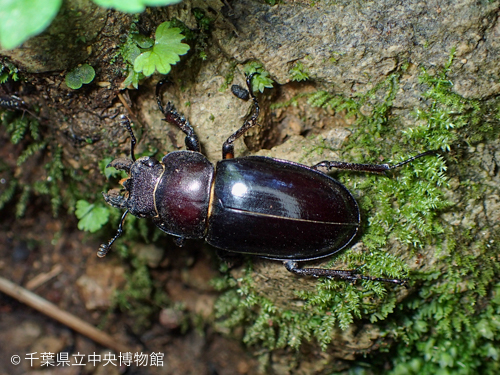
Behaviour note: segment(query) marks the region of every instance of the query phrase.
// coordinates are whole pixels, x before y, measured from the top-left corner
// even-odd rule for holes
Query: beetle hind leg
[[[355,270],[340,270],[316,268],[300,268],[297,261],[283,261],[284,265],[287,270],[297,275],[303,276],[324,277],[353,282],[360,280],[366,280],[390,283],[407,287],[408,281],[404,279],[390,279],[367,276],[360,274]]]
[[[333,169],[337,169],[355,171],[364,172],[379,173],[383,173],[391,170],[396,169],[406,164],[410,163],[416,159],[435,153],[435,151],[426,151],[401,162],[393,165],[387,164],[365,164],[353,163],[338,161],[323,161],[310,167],[323,173],[327,173]]]

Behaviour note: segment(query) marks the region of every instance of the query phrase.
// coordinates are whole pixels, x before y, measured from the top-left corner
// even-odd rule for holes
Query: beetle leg
[[[134,150],[135,150],[135,146],[137,142],[135,136],[131,127],[130,121],[127,116],[123,115],[120,116],[120,121],[121,125],[125,127],[129,133],[131,137],[131,149],[130,154],[132,161],[136,161]]]
[[[321,172],[326,173],[333,169],[338,169],[355,171],[377,173],[381,173],[398,168],[413,161],[418,158],[431,154],[435,153],[435,151],[426,151],[394,165],[386,164],[362,164],[352,163],[337,161],[323,161],[310,167]]]
[[[183,237],[175,237],[174,240],[175,245],[178,247],[183,247],[185,243],[185,240],[187,240]]]
[[[112,206],[117,208],[124,209],[126,208],[127,202],[128,199],[120,194],[122,190],[118,189],[112,189],[107,192],[108,193],[102,192],[105,202]]]
[[[123,231],[123,224],[126,217],[129,211],[127,210],[126,210],[123,215],[121,219],[118,227],[117,234],[106,244],[101,244],[97,253],[97,256],[101,258],[106,256],[106,255],[109,251],[111,246],[121,235]]]
[[[0,96],[0,107],[1,107],[12,110],[25,110],[26,104],[22,99],[17,96],[13,95],[9,96]]]
[[[258,101],[253,92],[251,81],[255,73],[252,73],[246,77],[246,83],[250,97],[253,102],[253,110],[249,116],[245,120],[242,126],[225,141],[222,148],[222,153],[223,159],[229,159],[234,158],[234,141],[241,137],[244,133],[257,124],[256,120],[257,120],[260,110],[259,106]],[[245,99],[241,97],[240,91],[237,96],[245,100]],[[232,90],[234,94],[234,90],[232,89]]]
[[[325,277],[348,281],[366,280],[391,283],[407,287],[407,280],[401,279],[389,279],[367,276],[360,274],[355,270],[339,270],[316,268],[299,268],[298,262],[294,261],[283,261],[284,265],[287,270],[295,274],[303,276]]]
[[[40,118],[34,113],[28,109],[26,102],[17,96],[15,95],[12,95],[8,96],[0,96],[0,107],[4,108],[8,110],[19,110],[23,112],[24,117],[24,113],[28,113],[35,118],[40,121]]]
[[[168,101],[164,109],[161,100],[161,90],[163,85],[170,83],[167,79],[162,79],[164,80],[159,81],[156,87],[156,95],[157,103],[158,107],[165,117],[163,120],[178,127],[182,131],[186,134],[185,140],[185,144],[187,149],[193,151],[201,152],[201,150],[198,138],[188,120],[177,112],[173,104]]]
[[[113,167],[118,170],[122,170],[128,173],[130,173],[130,169],[133,163],[132,159],[126,158],[118,158],[110,162],[106,167],[106,168],[111,167]]]
[[[233,94],[234,95],[240,99],[247,101],[250,99],[250,94],[248,90],[241,87],[241,86],[235,84],[231,86],[231,91]]]

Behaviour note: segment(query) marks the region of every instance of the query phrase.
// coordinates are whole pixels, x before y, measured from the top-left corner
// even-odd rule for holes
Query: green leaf
[[[137,73],[132,69],[134,68],[130,68],[129,70],[128,68],[128,74],[127,78],[123,81],[122,86],[124,88],[128,88],[131,84],[136,90],[138,87],[139,81],[145,77],[142,73]]]
[[[89,64],[84,64],[74,69],[67,74],[65,78],[65,82],[67,86],[73,89],[78,89],[84,84],[88,84],[94,79],[95,75],[95,71]]]
[[[92,233],[100,229],[103,225],[107,223],[109,218],[109,211],[106,207],[98,205],[92,204],[84,200],[79,200],[76,204],[76,209],[75,214],[79,220],[78,224],[78,228],[81,230],[88,231]]]
[[[98,163],[99,168],[101,172],[101,173],[105,175],[106,179],[108,179],[111,177],[118,177],[125,178],[127,177],[127,173],[123,170],[119,170],[113,167],[107,167],[109,164],[113,159],[110,157],[106,157]]]
[[[57,14],[63,0],[0,0],[0,43],[3,49],[12,49],[18,47],[29,38],[38,34],[47,28]]]
[[[144,49],[147,48],[151,48],[154,44],[154,40],[142,34],[138,33],[134,33],[131,37],[132,41],[139,47]]]
[[[137,43],[132,39],[134,38],[129,38],[125,44],[121,47],[120,51],[124,59],[132,65],[136,58],[140,55],[141,51]],[[148,48],[152,46],[154,44],[151,44]]]
[[[290,75],[293,81],[298,81],[296,82],[308,80],[309,78],[308,72],[301,62],[298,62],[293,66],[289,72]]]
[[[118,0],[92,0],[98,5],[107,8],[113,8],[120,11],[130,13],[140,13],[144,11],[146,6],[165,6],[179,3],[182,0]]]
[[[255,62],[248,62],[244,67],[244,72],[248,75],[256,73],[252,80],[252,87],[254,92],[258,91],[263,92],[265,88],[273,88],[273,80],[269,78],[269,72],[265,71],[261,63]]]
[[[134,69],[137,73],[142,72],[146,77],[152,75],[155,71],[155,70],[162,74],[167,74],[170,72],[171,66],[180,61],[179,55],[183,55],[188,52],[190,46],[181,42],[184,38],[179,28],[170,28],[170,22],[165,22],[159,25],[155,33],[155,43],[152,49],[142,53],[134,60]]]

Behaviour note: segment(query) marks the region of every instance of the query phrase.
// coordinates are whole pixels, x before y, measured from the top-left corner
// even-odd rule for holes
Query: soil
[[[157,307],[147,318],[151,321],[139,328],[135,317],[111,305],[114,290],[123,290],[127,284],[126,275],[133,267],[115,253],[102,260],[95,256],[100,243],[98,237],[78,230],[75,216],[60,210],[57,218],[53,217],[50,200],[45,196],[32,195],[21,218],[16,218],[16,203],[19,196],[19,192],[3,209],[0,221],[0,276],[32,291],[67,312],[107,332],[119,343],[131,348],[132,353],[162,353],[163,366],[105,366],[101,363],[95,366],[87,362],[85,366],[41,366],[41,353],[50,352],[57,363],[57,354],[68,353],[70,360],[78,353],[87,355],[98,354],[105,355],[109,350],[39,312],[2,293],[0,299],[0,374],[100,374],[104,373],[155,374],[258,374],[258,363],[239,340],[226,337],[203,324],[194,325],[189,318],[197,314],[209,320],[216,294],[208,283],[217,270],[213,255],[204,251],[202,243],[194,242],[179,252],[170,239],[164,238],[165,248],[159,248],[159,256],[150,272],[156,288],[168,294],[172,306],[183,304],[185,310]],[[46,152],[32,157],[20,168],[15,163],[23,148],[23,144],[13,145],[2,127],[0,131],[0,159],[4,165],[0,168],[1,193],[11,178],[23,176],[28,182],[38,178],[44,173],[43,164]],[[20,365],[11,364],[13,356],[20,356]],[[29,352],[40,359],[31,364]],[[147,248],[138,251],[153,253],[155,249]],[[48,276],[45,281],[37,282],[41,276]]]

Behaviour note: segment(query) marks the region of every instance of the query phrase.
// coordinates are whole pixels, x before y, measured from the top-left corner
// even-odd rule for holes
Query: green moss
[[[430,249],[440,249],[429,271],[410,274],[411,283],[418,285],[417,293],[403,303],[397,303],[394,287],[367,281],[354,285],[339,281],[317,279],[314,291],[296,291],[294,296],[302,301],[304,308],[291,310],[281,308],[260,293],[249,265],[244,276],[236,280],[228,276],[216,281],[215,285],[224,292],[216,305],[217,318],[224,327],[245,326],[244,342],[268,349],[291,347],[297,349],[305,342],[314,341],[327,351],[336,327],[346,330],[354,321],[361,319],[377,322],[383,331],[381,337],[390,338],[399,343],[394,347],[399,356],[373,358],[365,373],[381,373],[387,362],[392,362],[393,374],[440,373],[475,373],[470,369],[497,369],[498,342],[494,338],[499,328],[498,288],[498,238],[477,243],[477,237],[458,228],[452,228],[439,217],[441,211],[453,208],[444,195],[449,180],[446,175],[445,152],[466,140],[469,144],[491,137],[499,127],[491,111],[498,103],[482,103],[464,98],[453,92],[448,75],[453,59],[453,51],[447,64],[435,77],[422,70],[419,81],[425,87],[424,106],[414,111],[415,126],[403,130],[392,114],[392,102],[398,90],[400,72],[394,73],[367,93],[351,99],[321,91],[308,98],[311,105],[331,108],[356,118],[349,143],[342,150],[346,161],[380,163],[381,157],[398,156],[394,163],[423,151],[436,150],[443,155],[427,156],[384,176],[342,172],[335,175],[358,197],[366,222],[361,240],[365,247],[364,251],[349,249],[333,260],[345,268],[361,268],[361,272],[374,276],[404,277],[409,273],[406,261],[386,251],[390,244],[401,244],[401,254],[413,253]],[[466,372],[459,357],[466,350]],[[371,108],[370,115],[364,115],[363,106]],[[476,197],[484,197],[484,192],[475,191]],[[470,248],[474,245],[479,249],[471,254]]]
[[[42,150],[46,160],[44,167],[45,175],[38,173],[25,173],[26,176],[38,176],[38,179],[30,180],[17,181],[15,177],[11,175],[9,179],[9,185],[7,191],[0,196],[0,210],[4,207],[6,203],[12,200],[16,200],[16,208],[15,213],[16,217],[22,217],[26,210],[28,203],[32,200],[33,195],[48,196],[51,202],[53,215],[57,216],[64,199],[69,197],[73,194],[66,190],[62,191],[60,186],[63,179],[63,175],[73,175],[71,171],[66,170],[61,162],[62,148],[49,146],[49,140],[41,140],[40,133],[39,124],[37,120],[25,114],[16,112],[4,112],[1,117],[2,123],[10,137],[11,144],[20,144],[23,146],[21,152],[17,155],[16,164],[25,168],[30,168],[25,165],[30,158],[42,156]]]
[[[13,64],[8,62],[2,61],[0,67],[0,84],[4,84],[5,83],[10,79],[14,81],[18,81],[20,79],[19,75],[19,71],[17,67]]]
[[[223,92],[228,89],[228,88],[232,83],[234,79],[234,75],[237,65],[236,61],[232,61],[229,66],[226,73],[225,74],[225,78],[224,82],[221,86],[218,91]]]
[[[126,312],[129,316],[133,318],[134,322],[133,331],[138,332],[145,327],[149,327],[149,320],[152,314],[158,310],[158,307],[151,303],[154,289],[147,265],[136,263],[132,271],[127,273],[125,287],[121,290],[116,292],[113,299],[113,308],[117,307]]]
[[[289,72],[290,78],[294,81],[304,81],[309,79],[309,74],[307,70],[304,66],[302,62],[297,62],[291,69]]]
[[[265,88],[273,88],[273,81],[270,77],[270,73],[265,70],[261,63],[255,61],[247,62],[244,67],[244,71],[246,75],[255,74],[252,80],[252,87],[254,92],[264,92]]]
[[[446,239],[444,268],[441,272],[422,275],[423,282],[417,293],[398,307],[404,317],[397,325],[392,321],[387,327],[387,331],[391,331],[403,341],[396,347],[396,355],[392,356],[392,374],[440,373],[445,374],[495,374],[500,370],[498,344],[500,325],[500,292],[498,255],[499,251],[499,235],[478,241],[467,233],[461,234],[460,229],[450,228],[447,232]]]

